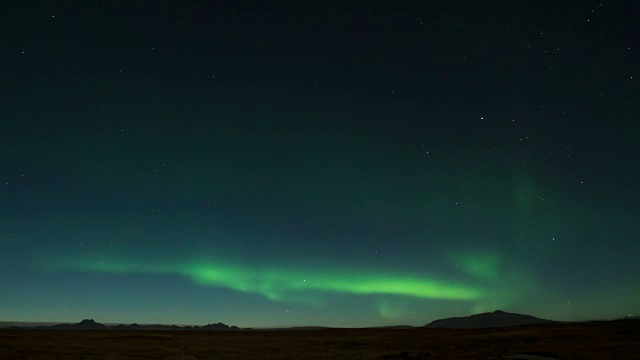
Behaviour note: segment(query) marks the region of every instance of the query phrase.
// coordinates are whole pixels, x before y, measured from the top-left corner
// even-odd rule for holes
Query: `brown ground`
[[[97,359],[104,360],[147,359],[184,360],[207,359],[394,359],[413,358],[468,359],[554,359],[640,359],[640,321],[629,320],[602,323],[537,325],[512,328],[475,330],[409,329],[340,329],[277,331],[130,331],[107,330],[85,331],[19,330],[0,329],[0,359]]]

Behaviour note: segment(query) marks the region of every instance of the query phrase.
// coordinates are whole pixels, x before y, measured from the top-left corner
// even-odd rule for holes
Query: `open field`
[[[640,320],[624,320],[609,322],[534,325],[511,328],[472,330],[417,329],[343,329],[263,331],[129,331],[107,330],[85,331],[25,330],[0,329],[0,359],[91,359],[110,360],[143,359],[189,360],[200,359],[392,359],[415,358],[474,359],[640,359]]]

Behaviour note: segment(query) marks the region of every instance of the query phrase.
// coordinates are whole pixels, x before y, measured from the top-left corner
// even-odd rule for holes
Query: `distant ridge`
[[[200,327],[195,326],[194,328],[202,330],[236,330],[239,328],[235,326],[229,326],[223,323],[219,322],[215,324],[210,324]]]
[[[134,323],[129,325],[119,324],[121,325],[108,326],[97,322],[92,319],[85,319],[80,322],[75,324],[57,324],[50,326],[35,326],[31,327],[11,326],[10,329],[36,329],[59,330],[202,330],[206,331],[211,330],[215,331],[238,330],[239,328],[235,326],[231,326],[221,323],[222,322],[200,326],[188,326],[166,325],[141,325]]]
[[[68,330],[97,330],[106,329],[107,326],[96,322],[92,319],[83,319],[80,323],[74,324],[60,324],[54,325],[50,327],[51,329]],[[46,327],[45,325],[41,327]]]
[[[436,320],[424,326],[425,328],[471,329],[497,327],[506,327],[522,325],[552,323],[555,321],[542,319],[529,315],[505,312],[500,310],[492,312],[478,314],[465,317],[454,317]]]

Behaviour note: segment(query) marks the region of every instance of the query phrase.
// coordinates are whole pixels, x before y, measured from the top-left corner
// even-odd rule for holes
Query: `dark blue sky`
[[[4,2],[0,7],[2,21],[0,167],[0,284],[9,296],[0,296],[0,320],[74,321],[90,317],[102,322],[206,324],[219,321],[240,326],[326,325],[331,326],[422,325],[436,318],[502,309],[561,320],[617,317],[636,312],[640,288],[632,279],[640,272],[640,190],[639,38],[632,4],[581,2],[578,6],[554,2],[504,3],[343,2],[335,7],[325,3],[216,5],[206,1],[141,3],[117,2]]]

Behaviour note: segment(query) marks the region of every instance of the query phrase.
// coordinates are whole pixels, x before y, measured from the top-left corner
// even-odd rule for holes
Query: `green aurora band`
[[[119,274],[130,273],[177,274],[187,277],[201,285],[222,287],[241,292],[258,294],[274,301],[288,301],[303,292],[321,292],[346,293],[360,295],[392,295],[428,299],[457,300],[476,300],[485,296],[485,292],[479,288],[463,284],[415,276],[362,271],[303,269],[288,269],[272,267],[264,268],[250,268],[216,262],[160,263],[146,264],[122,261],[83,261],[70,263],[66,261],[57,264],[55,268],[79,271],[88,271]]]

